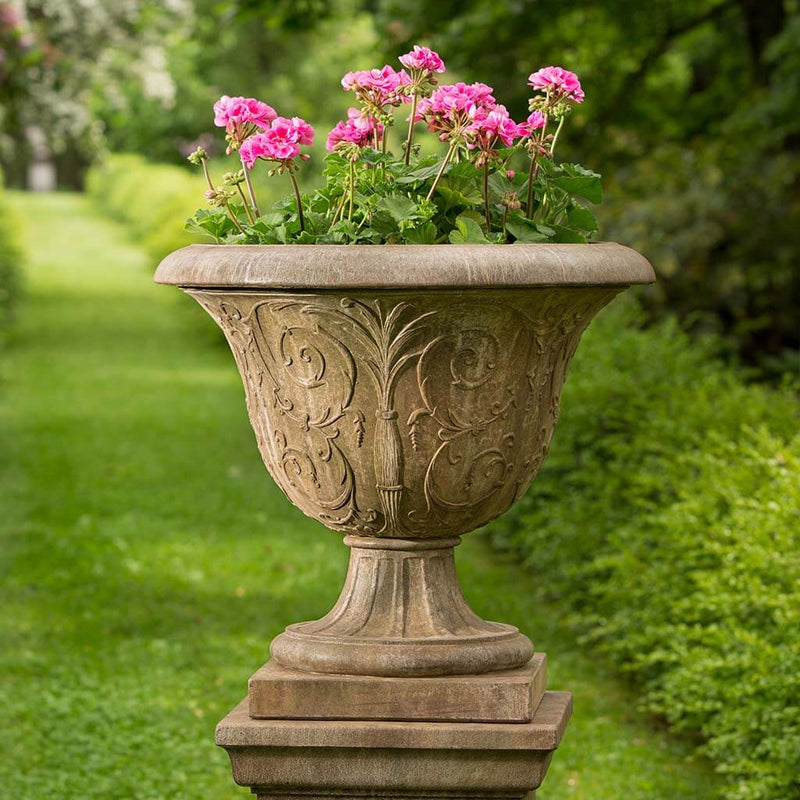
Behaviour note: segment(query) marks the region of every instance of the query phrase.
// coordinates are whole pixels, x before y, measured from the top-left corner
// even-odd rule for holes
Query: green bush
[[[0,349],[4,345],[7,339],[11,321],[11,314],[14,301],[19,289],[19,277],[18,268],[21,257],[21,253],[17,239],[17,228],[13,215],[3,191],[3,176],[0,172]]]
[[[183,223],[202,204],[205,187],[202,176],[176,166],[151,164],[137,154],[110,155],[106,160],[90,169],[86,181],[87,192],[103,212],[127,225],[145,249],[157,260],[169,252],[197,240],[183,230]]]
[[[703,734],[705,751],[729,778],[724,797],[785,800],[800,791],[797,762],[800,745],[800,646],[796,638],[800,617],[800,453],[796,398],[788,388],[776,391],[746,384],[715,358],[713,342],[691,342],[673,321],[643,331],[639,312],[631,302],[617,301],[591,326],[578,350],[563,397],[561,419],[550,456],[530,492],[514,510],[491,526],[494,543],[519,554],[541,577],[542,590],[569,609],[568,621],[593,646],[608,654],[643,683],[645,707],[664,716],[676,728]]]
[[[203,195],[207,188],[199,168],[189,169],[172,165],[152,163],[141,156],[133,154],[113,154],[90,169],[87,175],[86,190],[101,212],[125,224],[132,232],[137,240],[154,259],[159,260],[169,252],[194,242],[209,242],[210,238],[193,235],[184,230],[184,223],[199,208],[208,207]],[[266,169],[253,172],[253,181],[262,209],[266,208],[287,194],[289,184],[284,181],[268,177]],[[236,162],[229,157],[210,164],[212,179],[219,185],[221,175],[235,168]]]

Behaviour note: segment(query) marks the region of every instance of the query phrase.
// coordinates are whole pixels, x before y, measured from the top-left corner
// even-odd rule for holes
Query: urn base
[[[470,609],[459,586],[453,550],[461,538],[400,539],[358,536],[346,536],[344,542],[352,549],[348,574],[340,597],[332,611],[317,621],[292,624],[271,643],[271,655],[282,667],[306,672],[404,678],[456,675],[478,675],[524,667],[534,655],[533,643],[512,625],[485,621]]]
[[[249,714],[255,719],[313,719],[410,720],[525,723],[531,720],[545,692],[546,680],[546,655],[538,652],[523,668],[480,675],[418,678],[393,678],[345,675],[329,675],[288,670],[271,660],[255,673],[249,680]]]

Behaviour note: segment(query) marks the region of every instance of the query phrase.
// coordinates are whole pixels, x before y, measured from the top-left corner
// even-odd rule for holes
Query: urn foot
[[[344,539],[352,551],[347,578],[339,600],[329,613],[317,621],[292,624],[272,642],[271,652],[277,663],[291,670],[342,675],[409,677],[456,675],[475,675],[521,668],[533,658],[533,643],[514,626],[483,620],[468,607],[458,582],[453,549],[460,541],[459,537],[412,540],[351,536]]]

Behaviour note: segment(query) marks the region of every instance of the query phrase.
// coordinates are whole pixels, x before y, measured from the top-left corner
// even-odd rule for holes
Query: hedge
[[[86,190],[102,212],[126,224],[153,259],[158,260],[171,251],[197,240],[183,230],[183,223],[203,202],[204,182],[202,176],[177,166],[150,164],[140,155],[123,154],[110,156],[89,170],[86,182]]]
[[[494,544],[517,554],[539,575],[543,593],[563,605],[567,624],[642,683],[644,707],[665,717],[674,728],[702,734],[702,749],[728,778],[723,797],[753,800],[783,800],[800,796],[800,643],[800,441],[796,396],[788,386],[777,390],[747,384],[717,359],[713,342],[690,340],[673,321],[643,330],[639,313],[632,302],[617,301],[589,328],[578,350],[563,394],[561,418],[549,458],[528,494],[515,509],[489,527]]]
[[[132,154],[113,154],[91,168],[87,175],[86,190],[102,212],[126,224],[154,260],[158,260],[173,250],[194,242],[211,240],[196,237],[183,230],[184,221],[193,215],[197,208],[207,206],[203,195],[207,188],[200,169],[148,162],[143,156]],[[254,171],[253,180],[262,210],[268,208],[271,203],[288,194],[289,188],[281,181],[267,177],[266,170]],[[218,183],[221,175],[236,166],[230,158],[210,163],[211,178]]]
[[[21,252],[18,242],[17,224],[4,192],[3,187],[3,177],[0,171],[0,350],[6,344],[10,330],[12,309],[20,287],[19,266],[21,258]]]

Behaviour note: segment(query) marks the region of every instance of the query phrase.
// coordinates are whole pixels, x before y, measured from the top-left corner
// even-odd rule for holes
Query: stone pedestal
[[[279,720],[251,719],[246,699],[217,726],[216,742],[230,754],[235,783],[249,787],[260,800],[341,800],[345,798],[388,798],[401,800],[530,800],[543,779],[554,750],[558,747],[571,710],[571,694],[546,691],[530,723],[493,723]]]

